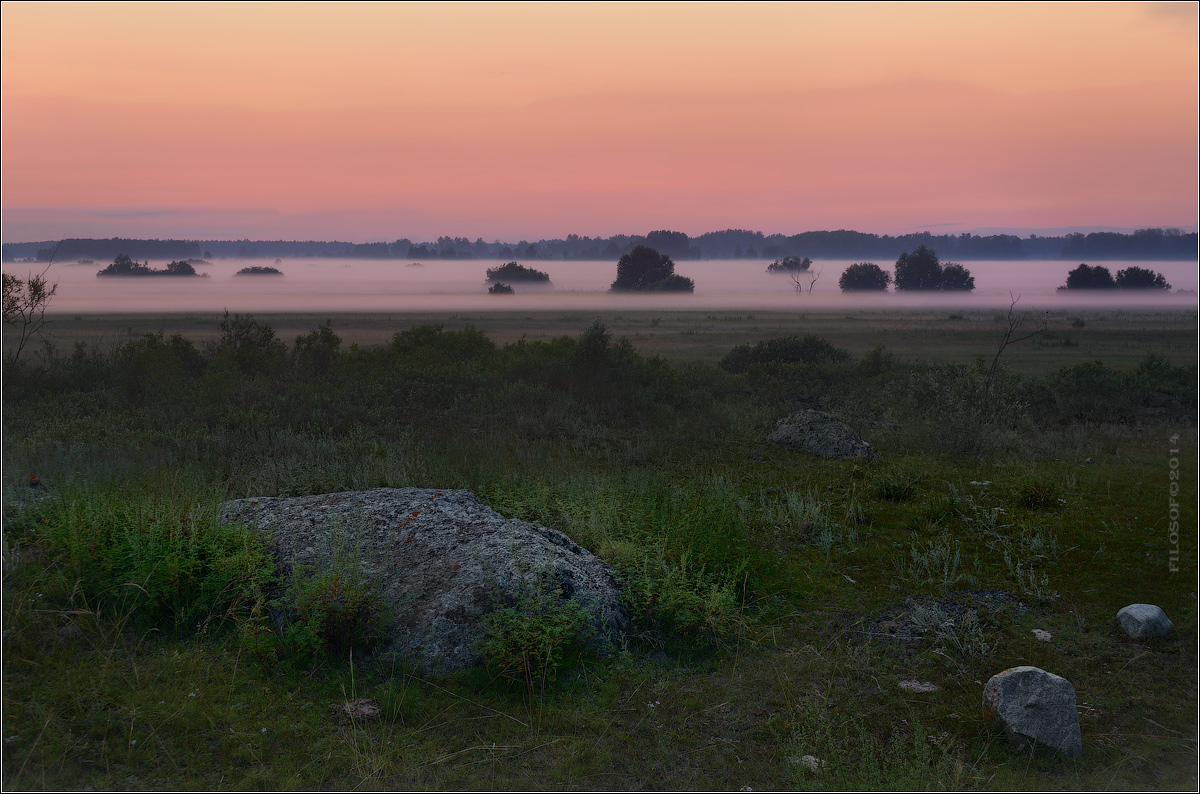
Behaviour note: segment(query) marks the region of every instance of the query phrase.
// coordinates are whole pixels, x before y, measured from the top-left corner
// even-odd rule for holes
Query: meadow
[[[6,331],[3,394],[4,581],[4,788],[935,789],[1195,788],[1197,784],[1196,454],[1197,315],[1193,308],[1062,308],[1028,318],[1023,331],[1046,330],[1001,352],[997,377],[987,377],[1010,318],[1003,309],[915,309],[819,312],[608,311],[441,314],[71,315],[55,317],[53,341],[12,358]],[[532,607],[477,668],[438,678],[372,649],[369,636],[347,643],[277,618],[298,611],[298,591],[277,579],[261,537],[216,521],[217,505],[230,498],[311,494],[383,486],[469,488],[500,513],[558,528],[614,566],[632,628],[603,656],[558,631],[553,612]],[[1005,668],[1028,663],[1069,679],[1078,695],[1084,752],[1078,760],[1015,744],[981,716],[982,683]],[[768,444],[775,421],[804,407],[837,414],[880,451],[879,462],[827,460]],[[1177,627],[1167,639],[1135,644],[1115,627],[1115,612],[1131,602],[1159,604]],[[514,636],[558,642],[554,661],[514,675]],[[381,707],[376,720],[335,711],[365,697]],[[936,691],[901,689],[902,680],[934,684]]]

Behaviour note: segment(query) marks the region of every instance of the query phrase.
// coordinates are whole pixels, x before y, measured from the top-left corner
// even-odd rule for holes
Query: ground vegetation
[[[1195,320],[1152,334],[1132,320],[1090,316],[1072,344],[1054,327],[988,363],[1002,334],[1018,339],[1011,314],[910,319],[925,353],[899,356],[878,340],[903,338],[885,318],[787,318],[790,333],[762,333],[768,319],[654,315],[641,326],[667,357],[644,352],[601,320],[554,316],[559,333],[499,342],[462,318],[394,327],[380,344],[343,343],[343,329],[327,320],[285,343],[272,320],[233,314],[211,319],[204,338],[161,332],[90,339],[3,362],[5,788],[433,788],[848,789],[1189,788],[1195,785],[1196,628],[1194,539],[1169,527],[1196,525],[1196,410]],[[370,649],[382,606],[352,556],[310,578],[280,577],[256,533],[216,521],[218,504],[232,498],[315,494],[379,486],[468,488],[503,515],[557,528],[615,568],[631,629],[606,655],[577,640],[580,619],[538,584],[491,620],[480,667],[435,678]],[[1078,693],[1084,756],[1072,761],[1018,747],[979,716],[980,682],[1014,664],[1033,664],[1070,679]],[[827,460],[767,443],[779,418],[809,407],[841,417],[877,449],[881,460]],[[1130,603],[1158,603],[1177,627],[1167,639],[1135,644],[1114,630],[1115,611]],[[736,327],[712,352],[695,353],[696,328]],[[938,687],[934,693],[900,687],[913,679]]]

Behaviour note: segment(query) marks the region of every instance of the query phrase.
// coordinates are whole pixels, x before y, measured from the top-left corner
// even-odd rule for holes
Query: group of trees
[[[490,285],[488,290],[489,294],[515,294],[514,288],[501,280],[550,285],[550,277],[548,273],[524,266],[514,261],[511,261],[501,266],[486,270],[486,280]]]
[[[873,263],[864,262],[851,265],[839,278],[839,286],[844,291],[862,291],[866,290],[885,291],[894,280],[897,290],[916,291],[973,291],[975,286],[973,276],[965,267],[956,263],[941,264],[936,252],[921,244],[912,252],[903,252],[896,261],[894,276]]]
[[[1058,288],[1060,291],[1073,290],[1142,289],[1170,290],[1171,286],[1162,274],[1141,267],[1133,266],[1118,271],[1115,278],[1108,269],[1102,266],[1092,266],[1082,263],[1068,273],[1066,284]]]
[[[486,282],[512,281],[550,284],[550,277],[548,273],[524,266],[514,261],[510,261],[502,266],[486,269]]]
[[[98,272],[96,276],[180,276],[207,277],[207,274],[198,274],[193,265],[186,261],[170,261],[163,270],[149,268],[148,262],[139,263],[125,254],[120,254],[115,257],[113,262]]]

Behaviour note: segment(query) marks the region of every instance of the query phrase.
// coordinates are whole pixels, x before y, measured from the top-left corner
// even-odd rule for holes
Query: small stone
[[[1116,616],[1117,622],[1128,636],[1136,640],[1163,637],[1173,629],[1173,625],[1162,609],[1155,605],[1145,604],[1132,604],[1121,609]]]
[[[820,759],[812,755],[803,755],[798,762],[810,770],[810,771],[817,772],[824,766],[824,762]]]
[[[923,682],[915,680],[903,680],[898,683],[899,688],[905,691],[924,693],[938,691],[939,687],[930,682]]]
[[[1011,668],[991,677],[984,687],[983,710],[985,718],[999,721],[1010,735],[1019,742],[1034,741],[1070,757],[1079,757],[1083,753],[1075,689],[1066,679],[1032,666]]]
[[[1040,629],[1033,629],[1032,633],[1037,640],[1044,642],[1049,642],[1052,638],[1052,634],[1047,631]]]

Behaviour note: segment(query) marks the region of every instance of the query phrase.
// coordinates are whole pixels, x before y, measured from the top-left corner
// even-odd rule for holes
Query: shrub
[[[309,655],[321,652],[344,652],[349,649],[368,650],[383,638],[392,615],[375,582],[362,571],[360,551],[352,532],[338,528],[328,540],[328,565],[322,569],[297,564],[292,566],[288,585],[281,598],[272,603],[286,618],[282,638],[287,649],[298,655]]]
[[[892,279],[891,274],[872,262],[863,262],[850,265],[843,273],[839,279],[839,287],[844,291],[872,290],[881,291],[886,291]]]
[[[1082,262],[1077,268],[1069,271],[1065,286],[1059,287],[1059,291],[1079,289],[1110,289],[1115,288],[1116,284],[1109,270],[1102,266],[1090,266]]]
[[[156,402],[166,395],[178,395],[189,379],[199,376],[204,369],[204,362],[199,352],[191,342],[177,333],[166,342],[161,334],[148,334],[117,349],[113,355],[114,380],[123,388],[129,401],[134,404]]]
[[[294,566],[292,581],[280,605],[285,607],[292,620],[284,629],[286,645],[302,654],[344,651],[348,649],[369,650],[383,637],[389,615],[386,606],[376,592],[373,584],[354,566],[339,561],[333,568],[321,572],[306,566]]]
[[[550,283],[550,277],[547,273],[521,265],[514,261],[498,267],[490,268],[486,271],[486,280],[490,282],[497,282],[501,280]]]
[[[126,255],[122,254],[115,257],[113,262],[97,273],[98,276],[180,276],[207,277],[207,274],[197,273],[191,263],[184,261],[172,261],[162,270],[150,268],[147,262],[139,263]]]
[[[944,291],[974,291],[974,278],[966,268],[959,264],[949,263],[943,268],[940,289]]]
[[[1114,282],[1118,288],[1131,289],[1152,289],[1168,291],[1172,288],[1162,274],[1136,266],[1131,267],[1118,271]]]
[[[896,262],[894,278],[897,290],[927,290],[970,291],[974,289],[974,280],[967,269],[958,264],[948,263],[943,267],[934,251],[921,244],[913,253],[902,253]]]
[[[789,337],[772,339],[760,342],[753,347],[746,345],[740,345],[732,349],[718,364],[722,369],[735,374],[744,372],[753,364],[767,364],[771,363],[788,364],[800,363],[808,364],[849,362],[851,356],[847,351],[837,348],[824,338],[811,334],[803,337]]]
[[[270,324],[257,322],[251,315],[230,314],[226,309],[219,325],[219,338],[214,342],[209,343],[207,351],[210,357],[215,358],[223,355],[231,357],[241,371],[248,373],[263,372],[270,368],[272,364],[284,360],[286,349],[284,343],[276,338],[275,333]]]
[[[772,273],[788,273],[809,271],[813,261],[808,257],[787,256],[776,260],[767,266],[767,272]]]
[[[629,253],[622,256],[618,262],[617,277],[611,286],[610,291],[694,291],[693,280],[674,274],[674,262],[666,255],[646,246],[638,245]]]
[[[523,577],[518,596],[512,604],[487,614],[482,621],[483,636],[476,647],[489,670],[509,683],[541,686],[555,679],[558,669],[569,655],[581,653],[591,633],[588,613],[573,599],[564,599],[561,586],[557,584],[549,571],[542,571]]]
[[[260,598],[273,570],[259,535],[244,527],[221,524],[212,505],[198,502],[175,484],[144,481],[113,491],[68,489],[43,503],[37,512],[24,518],[29,538],[42,545],[65,590],[60,595],[63,603],[131,616],[136,624],[166,628],[195,625],[245,609]],[[6,520],[6,543],[14,540]]]
[[[293,355],[295,362],[300,366],[317,373],[323,373],[329,370],[337,360],[338,349],[342,340],[333,332],[331,320],[327,320],[324,324],[318,325],[313,331],[296,337]]]

